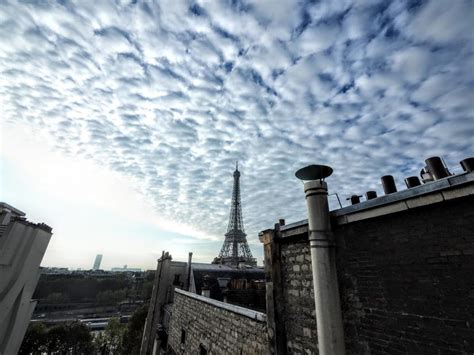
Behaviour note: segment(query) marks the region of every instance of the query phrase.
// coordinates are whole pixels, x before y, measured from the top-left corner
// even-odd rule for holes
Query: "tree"
[[[30,324],[25,334],[23,341],[19,350],[19,355],[29,355],[27,354],[39,355],[47,350],[46,341],[47,343],[47,330],[44,324],[39,322],[30,323]]]
[[[72,350],[72,354],[79,355],[87,355],[93,352],[92,336],[87,326],[80,322],[74,322],[68,325],[67,340],[68,345],[69,343],[69,349]]]
[[[143,331],[147,315],[147,305],[143,305],[137,309],[130,319],[126,330],[123,335],[123,339],[122,343],[123,349],[123,354],[138,355],[140,354],[140,350]]]
[[[19,354],[24,355],[29,354],[38,355],[46,352],[49,354],[61,354],[84,355],[93,354],[92,338],[88,328],[83,324],[79,322],[75,322],[67,324],[60,324],[47,329],[44,324],[35,322],[30,324],[20,349]]]
[[[109,350],[114,354],[118,354],[121,353],[122,341],[123,334],[125,330],[126,326],[123,324],[121,324],[118,318],[111,318],[108,323],[104,333],[107,340]]]

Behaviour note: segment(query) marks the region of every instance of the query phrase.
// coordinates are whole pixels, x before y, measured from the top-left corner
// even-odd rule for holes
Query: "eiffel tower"
[[[213,264],[223,264],[236,267],[240,264],[256,266],[256,259],[253,257],[246,238],[246,234],[244,231],[242,216],[240,190],[240,173],[238,169],[238,161],[236,164],[236,169],[233,174],[234,180],[232,196],[232,201],[227,231],[225,235],[225,240],[218,257],[214,259]]]

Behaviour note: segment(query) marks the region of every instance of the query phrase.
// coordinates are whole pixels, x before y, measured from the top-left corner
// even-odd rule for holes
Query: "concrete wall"
[[[265,314],[211,299],[181,290],[175,290],[175,294],[169,331],[168,346],[177,354],[198,354],[201,346],[205,348],[209,354],[234,354],[238,355],[243,354],[254,355],[267,353],[267,331]],[[181,343],[182,331],[185,331],[185,342]]]
[[[381,197],[381,201],[388,200],[388,204],[378,205],[374,202],[369,210],[362,204],[332,213],[333,230],[337,241],[337,272],[343,313],[347,354],[474,354],[474,186],[471,174],[457,187],[443,187],[436,192],[436,185],[421,186],[428,192],[416,196],[404,190],[400,196]],[[278,336],[273,340],[275,354],[316,354],[318,350],[307,223],[303,221],[289,226],[279,226],[261,233],[260,239],[264,243],[267,286],[267,310],[270,334],[286,334],[285,344],[278,344]],[[441,180],[440,185],[449,183]]]

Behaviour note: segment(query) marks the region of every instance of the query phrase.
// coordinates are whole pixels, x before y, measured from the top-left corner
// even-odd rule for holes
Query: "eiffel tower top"
[[[238,162],[236,162],[236,168],[233,174],[234,179],[232,196],[232,200],[227,231],[225,235],[225,240],[218,257],[214,259],[213,263],[218,264],[225,264],[234,266],[238,266],[242,263],[246,265],[256,265],[256,261],[253,257],[247,242],[246,235],[244,230],[242,214],[240,190],[240,172],[238,169]]]

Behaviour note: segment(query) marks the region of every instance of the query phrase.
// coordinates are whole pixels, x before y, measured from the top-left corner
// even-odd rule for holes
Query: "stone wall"
[[[359,221],[352,215],[350,223],[342,212],[332,217],[333,229],[337,242],[337,269],[343,315],[346,349],[348,354],[474,354],[474,189],[471,183],[459,190],[448,190],[453,198],[436,198],[431,195],[397,203],[398,207],[405,203],[409,207],[393,211],[386,205],[361,212]],[[276,228],[261,232],[260,239],[264,243],[267,286],[273,293],[267,293],[267,312],[270,334],[286,334],[285,344],[278,344],[277,338],[273,339],[275,354],[317,354],[317,337],[309,244],[308,239],[307,222],[303,221],[281,228],[277,223]]]
[[[313,286],[312,282],[311,259],[308,240],[299,238],[294,240],[290,243],[281,243],[281,250],[282,283],[284,304],[286,316],[285,319],[287,339],[287,349],[290,354],[311,354],[316,353],[317,349],[316,342],[317,337]]]
[[[170,322],[168,344],[172,351],[177,354],[199,354],[201,348],[207,350],[207,354],[234,354],[238,355],[243,354],[254,355],[267,353],[268,346],[266,320],[265,314],[211,299],[181,290],[175,290],[174,303],[172,307],[172,314]]]

